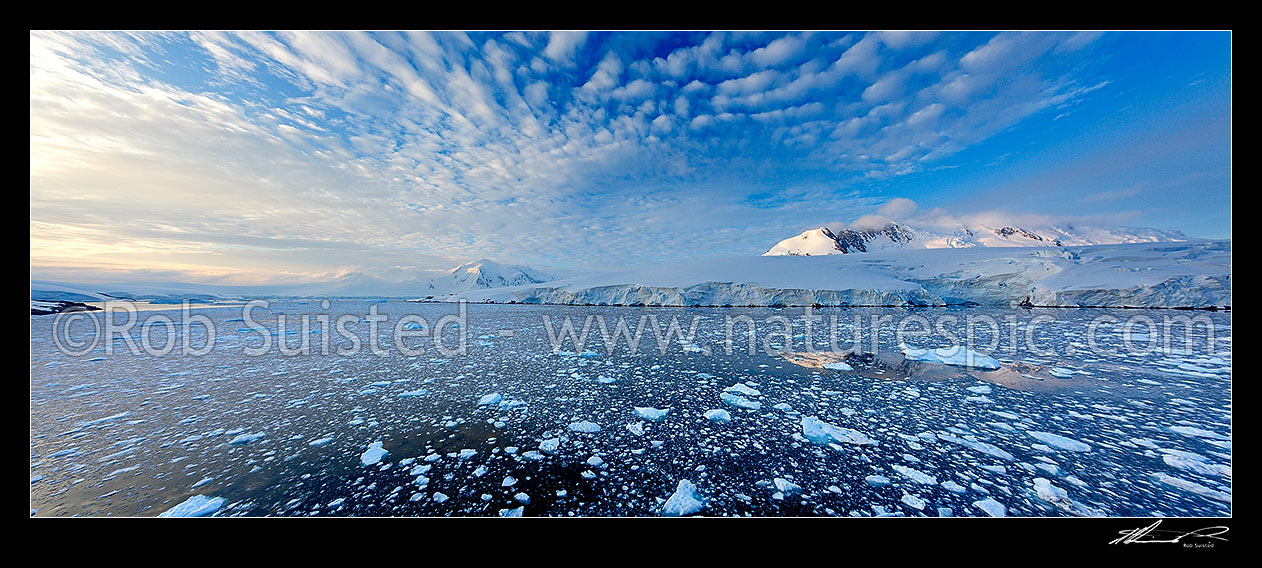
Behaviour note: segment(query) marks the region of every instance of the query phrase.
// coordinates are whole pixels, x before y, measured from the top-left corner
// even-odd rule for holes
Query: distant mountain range
[[[760,257],[738,257],[588,275],[564,279],[532,267],[483,259],[456,266],[436,277],[389,281],[364,273],[346,273],[330,281],[286,285],[234,286],[176,283],[83,284],[31,281],[32,315],[65,309],[62,303],[101,301],[114,298],[169,303],[276,297],[400,297],[425,301],[502,301],[636,305],[864,305],[941,305],[956,302],[1074,306],[1214,307],[1230,305],[1230,241],[1202,241],[1171,230],[1071,225],[1042,226],[974,223],[928,229],[885,221],[838,230],[820,227],[781,241]],[[833,256],[826,260],[767,258],[763,257]],[[1093,250],[1088,258],[1081,246],[1120,245]],[[835,255],[863,255],[851,260]]]
[[[1055,247],[1129,243],[1180,242],[1192,240],[1178,231],[1142,228],[1062,225],[1039,227],[1025,227],[1014,225],[960,225],[945,231],[926,230],[891,222],[885,225],[868,228],[851,228],[835,231],[822,227],[806,231],[796,236],[781,241],[766,252],[763,256],[809,256],[862,253],[880,250],[991,247]]]
[[[396,297],[404,298],[435,297],[475,290],[542,283],[558,279],[554,275],[531,267],[483,259],[459,265],[436,278],[391,282],[360,272],[344,274],[331,281],[285,285],[237,286],[170,282],[104,283],[73,283],[32,280],[30,289],[32,301],[55,302],[96,302],[118,299],[177,304],[185,300],[200,302],[247,298],[288,297]]]
[[[436,297],[442,295],[465,292],[472,290],[536,284],[556,280],[555,276],[527,266],[501,263],[486,259],[476,261],[460,265],[448,271],[447,275],[433,279],[414,292],[422,296]]]

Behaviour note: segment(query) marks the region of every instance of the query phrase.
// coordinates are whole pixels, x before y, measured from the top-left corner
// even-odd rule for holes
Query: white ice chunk
[[[1000,363],[994,358],[962,346],[958,346],[934,349],[914,348],[902,343],[899,347],[908,360],[940,363],[950,365],[996,370],[1001,368]]]
[[[365,452],[361,456],[361,463],[366,466],[374,465],[380,462],[389,452],[383,448],[383,442],[378,441],[370,444]]]
[[[598,424],[588,421],[578,421],[580,422],[571,423],[568,428],[572,431],[584,433],[598,433],[601,429]]]
[[[661,511],[662,516],[674,517],[691,515],[700,512],[706,505],[705,499],[698,494],[696,486],[688,480],[679,480],[676,491],[668,498]]]
[[[1043,442],[1049,446],[1063,450],[1079,452],[1088,452],[1092,448],[1087,444],[1079,441],[1055,434],[1037,431],[1026,431],[1029,435]]]
[[[1002,504],[992,498],[988,498],[978,501],[976,501],[972,504],[992,517],[1006,517],[1006,507]]]
[[[659,421],[665,418],[671,409],[659,409],[651,407],[634,407],[634,413],[641,418],[651,421]]]
[[[227,500],[221,497],[210,498],[203,495],[196,495],[158,515],[161,517],[203,517],[211,515],[219,510]]]
[[[906,477],[918,483],[928,485],[937,485],[937,481],[935,477],[915,469],[905,466],[894,464],[891,468]]]
[[[704,413],[704,417],[715,423],[726,423],[732,420],[731,414],[728,411],[719,409],[713,409]]]
[[[265,437],[265,433],[256,433],[252,434],[239,434],[227,443],[231,445],[244,445],[256,441]]]
[[[804,437],[811,442],[822,445],[827,445],[831,443],[846,443],[858,445],[872,445],[876,442],[864,434],[852,429],[840,427],[823,422],[816,417],[812,416],[802,418],[801,425]]]

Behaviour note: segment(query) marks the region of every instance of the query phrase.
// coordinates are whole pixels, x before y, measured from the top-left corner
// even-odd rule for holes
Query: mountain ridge
[[[883,225],[871,227],[852,227],[834,231],[826,227],[812,229],[779,242],[762,255],[767,256],[809,256],[863,253],[879,250],[903,248],[923,249],[989,247],[1053,247],[1162,242],[1184,242],[1193,240],[1179,231],[1144,228],[1073,225],[1058,225],[1025,227],[1015,224],[997,224],[993,226],[982,224],[961,224],[943,231],[926,230],[891,221]]]

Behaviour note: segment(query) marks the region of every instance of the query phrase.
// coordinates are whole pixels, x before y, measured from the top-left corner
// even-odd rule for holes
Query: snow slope
[[[485,259],[463,264],[452,269],[444,276],[429,281],[421,290],[426,295],[438,295],[462,292],[472,290],[536,284],[556,280],[556,277],[530,267],[513,264],[505,264]]]
[[[994,226],[978,224],[941,227],[926,229],[891,222],[881,226],[862,228],[853,227],[835,232],[825,227],[809,230],[778,243],[766,252],[765,256],[786,255],[813,256],[870,252],[892,249],[918,249],[996,247],[1052,247],[1151,242],[1184,242],[1190,240],[1180,232],[1145,228],[1073,226],[1069,225],[1024,228],[1014,225],[999,224]]]
[[[538,284],[462,292],[438,298],[445,300],[566,304],[682,306],[691,305],[774,306],[778,305],[881,306],[966,304],[1083,307],[1181,307],[1202,308],[1231,306],[1231,241],[1196,241],[1179,243],[1146,243],[1053,247],[979,247],[932,249],[888,249],[859,255],[839,254],[808,256],[783,255],[728,258],[598,274]]]

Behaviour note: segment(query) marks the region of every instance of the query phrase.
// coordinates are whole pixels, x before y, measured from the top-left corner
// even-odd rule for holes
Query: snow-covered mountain
[[[440,298],[446,301],[467,300],[473,302],[648,306],[936,306],[951,305],[1085,307],[1216,308],[1231,306],[1231,241],[1196,240],[1182,243],[1134,243],[1061,247],[983,246],[934,249],[900,248],[857,254],[829,254],[816,258],[792,255],[722,258],[580,276],[548,283],[463,292]]]
[[[484,259],[463,264],[446,271],[442,276],[430,279],[414,278],[400,281],[388,280],[360,272],[342,274],[329,281],[283,284],[242,286],[165,282],[105,283],[72,283],[32,280],[30,289],[32,301],[59,302],[96,302],[118,299],[177,304],[184,300],[203,302],[264,298],[305,297],[309,298],[362,297],[389,297],[404,298],[435,297],[474,290],[542,283],[558,279],[554,275],[526,266],[500,263]]]
[[[1056,247],[1130,243],[1181,242],[1191,240],[1179,231],[1142,228],[1063,225],[1037,227],[997,224],[993,226],[980,224],[962,225],[934,230],[922,229],[891,222],[885,225],[869,228],[849,228],[835,232],[825,227],[809,230],[798,235],[781,241],[766,252],[763,256],[812,256],[857,253],[891,249],[923,249],[989,247]]]
[[[463,264],[448,271],[446,275],[431,280],[417,291],[422,296],[438,296],[475,290],[535,284],[557,280],[555,276],[527,266],[501,263],[485,259]]]

